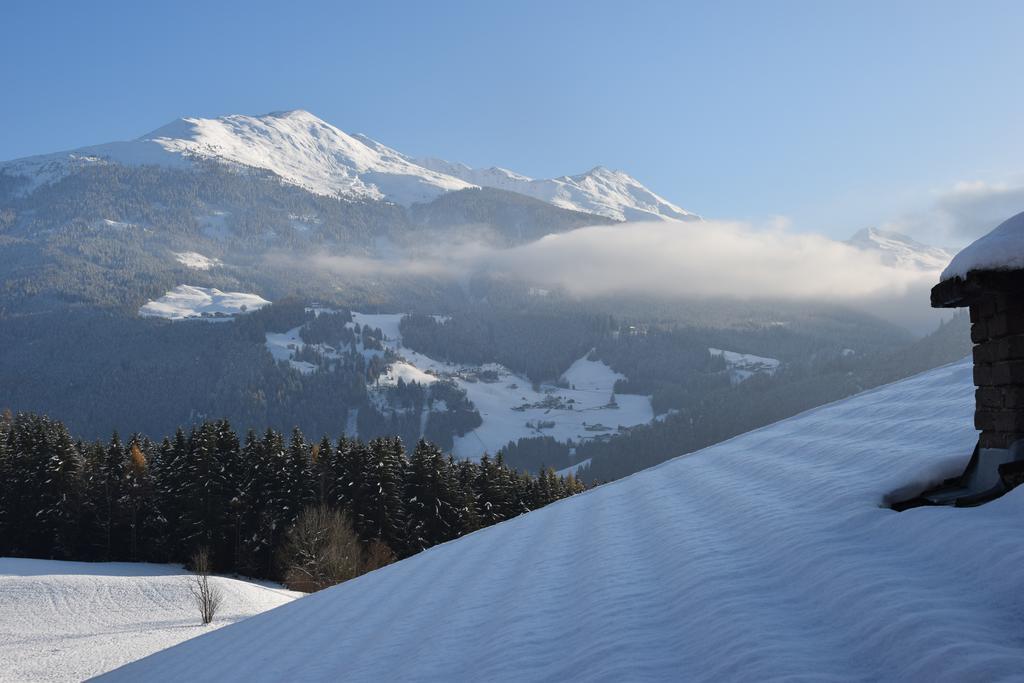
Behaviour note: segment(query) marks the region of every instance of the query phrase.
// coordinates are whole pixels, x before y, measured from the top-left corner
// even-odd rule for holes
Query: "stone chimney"
[[[1024,212],[1008,220],[958,254],[943,273],[940,282],[931,291],[931,306],[938,308],[969,307],[976,391],[975,427],[980,431],[978,444],[966,470],[962,475],[922,494],[920,498],[904,503],[903,507],[949,504],[960,506],[977,505],[997,497],[1024,481]]]

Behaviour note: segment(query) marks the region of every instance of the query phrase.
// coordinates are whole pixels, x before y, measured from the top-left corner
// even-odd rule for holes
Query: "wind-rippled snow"
[[[1024,487],[978,509],[924,508],[896,514],[882,505],[887,492],[914,483],[923,485],[960,471],[975,444],[971,364],[965,361],[819,408],[435,548],[342,585],[183,644],[113,672],[106,680],[272,681],[373,680],[747,680],[914,681],[1019,680],[1024,667],[1024,581],[1020,521],[1024,512]]]

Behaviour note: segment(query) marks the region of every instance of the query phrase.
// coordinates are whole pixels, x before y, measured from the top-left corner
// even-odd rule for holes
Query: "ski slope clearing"
[[[550,436],[563,443],[571,440],[577,443],[588,440],[608,437],[635,426],[651,422],[654,418],[650,396],[614,394],[614,383],[624,376],[613,371],[604,362],[578,359],[563,376],[570,388],[544,384],[535,390],[529,380],[496,363],[479,366],[461,365],[436,360],[403,346],[399,326],[403,314],[371,314],[353,313],[354,323],[382,330],[385,345],[404,360],[394,364],[382,381],[393,384],[400,375],[406,382],[413,380],[427,385],[439,378],[451,381],[464,391],[480,414],[483,425],[454,440],[453,453],[456,457],[477,460],[486,452],[492,455],[512,441],[525,437]]]
[[[783,421],[456,540],[336,587],[180,645],[111,673],[109,681],[528,680],[808,680],[967,681],[1020,679],[1024,666],[1021,518],[1024,513],[1024,488],[977,509],[921,508],[897,514],[881,505],[887,494],[900,487],[937,480],[962,470],[978,436],[971,426],[974,404],[970,362],[960,362]]]
[[[0,681],[80,681],[215,629],[289,602],[301,595],[275,586],[219,577],[212,578],[225,595],[222,611],[210,627],[201,626],[186,585],[189,573],[177,566],[130,563],[85,563],[7,558],[0,558]]]
[[[160,298],[145,304],[139,309],[138,314],[143,317],[157,317],[172,320],[197,319],[210,320],[224,320],[241,313],[258,309],[271,303],[256,294],[236,292],[223,292],[217,289],[185,285],[180,285]]]

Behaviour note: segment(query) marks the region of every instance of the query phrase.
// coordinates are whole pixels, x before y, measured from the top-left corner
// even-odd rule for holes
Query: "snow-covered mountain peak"
[[[858,231],[846,243],[863,250],[879,253],[884,263],[895,266],[908,267],[919,270],[942,270],[954,255],[950,250],[924,244],[906,235],[900,233],[869,227]]]
[[[29,191],[75,172],[79,167],[102,163],[143,164],[189,168],[199,159],[269,171],[285,182],[322,195],[356,199],[384,200],[406,205],[429,201],[446,192],[485,186],[527,195],[566,209],[595,214],[619,220],[642,220],[661,219],[692,220],[700,218],[657,195],[628,174],[597,166],[583,174],[549,179],[535,179],[498,166],[482,169],[434,158],[414,159],[362,134],[348,134],[304,109],[297,109],[256,116],[236,114],[214,118],[186,117],[171,122],[135,140],[87,147],[72,151],[27,158],[0,164],[0,171],[30,178]]]
[[[213,119],[187,118],[164,127],[140,141],[151,142],[174,154],[214,159],[272,171],[287,182],[298,185],[318,194],[388,200],[403,204],[429,200],[444,192],[466,188],[470,185],[460,180],[418,167],[393,150],[350,135],[304,110],[295,110],[259,116],[233,115]]]
[[[515,192],[536,198],[566,209],[591,213],[623,221],[650,220],[700,220],[699,216],[685,210],[654,193],[628,174],[598,165],[583,174],[546,179],[536,179],[499,167],[475,169],[465,164],[432,158],[414,160],[420,165],[477,185]]]

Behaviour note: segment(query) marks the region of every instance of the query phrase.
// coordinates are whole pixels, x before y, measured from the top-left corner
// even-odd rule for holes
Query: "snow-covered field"
[[[426,386],[441,379],[449,379],[463,390],[481,415],[483,425],[455,440],[453,452],[456,457],[477,460],[486,452],[493,454],[509,443],[522,437],[550,436],[561,442],[577,442],[614,435],[622,429],[652,422],[654,417],[650,396],[614,394],[614,383],[623,377],[601,362],[580,358],[562,376],[570,388],[544,385],[534,390],[529,380],[496,363],[479,366],[461,365],[439,361],[403,346],[399,326],[403,314],[366,314],[353,312],[354,323],[382,331],[384,344],[403,360],[391,364],[379,380],[379,386],[393,386],[400,378],[406,383],[414,381]],[[293,356],[303,345],[297,328],[284,333],[267,335],[267,348],[276,360],[288,360],[299,372],[313,372],[316,368],[307,362],[293,360]],[[359,350],[367,355],[380,352]]]
[[[283,333],[266,333],[266,346],[275,361],[286,361],[295,369],[304,374],[310,374],[316,370],[316,366],[309,362],[292,360],[297,350],[301,350],[305,345],[300,336],[300,326]]]
[[[256,294],[236,292],[223,292],[217,289],[185,285],[180,285],[158,299],[144,304],[139,310],[139,315],[145,317],[158,317],[173,320],[193,319],[216,320],[226,319],[237,314],[258,309],[271,303]]]
[[[110,681],[168,680],[191,681],[437,680],[938,681],[1020,680],[1023,671],[1024,547],[1020,540],[1024,487],[978,509],[920,508],[897,514],[882,505],[887,493],[916,482],[920,486],[960,471],[976,442],[971,364],[961,362],[791,418],[440,546],[347,583],[159,653],[110,674]]]
[[[613,435],[624,429],[651,422],[654,418],[650,396],[614,394],[614,382],[622,377],[602,362],[581,358],[565,373],[564,378],[571,386],[567,389],[545,384],[535,392],[529,380],[495,364],[484,367],[497,372],[497,382],[470,382],[455,376],[455,382],[467,392],[467,396],[477,408],[484,423],[480,427],[455,440],[454,452],[457,457],[478,458],[483,451],[493,454],[510,442],[523,437],[550,436],[563,443],[571,440],[575,443]],[[452,373],[455,369],[412,352],[412,362],[419,367],[429,367],[440,373]]]
[[[177,566],[127,563],[85,563],[7,558],[0,557],[0,682],[81,681],[219,627],[292,601],[298,594],[272,585],[218,577],[213,578],[225,595],[221,613],[210,627],[201,626],[186,585],[188,573]]]

